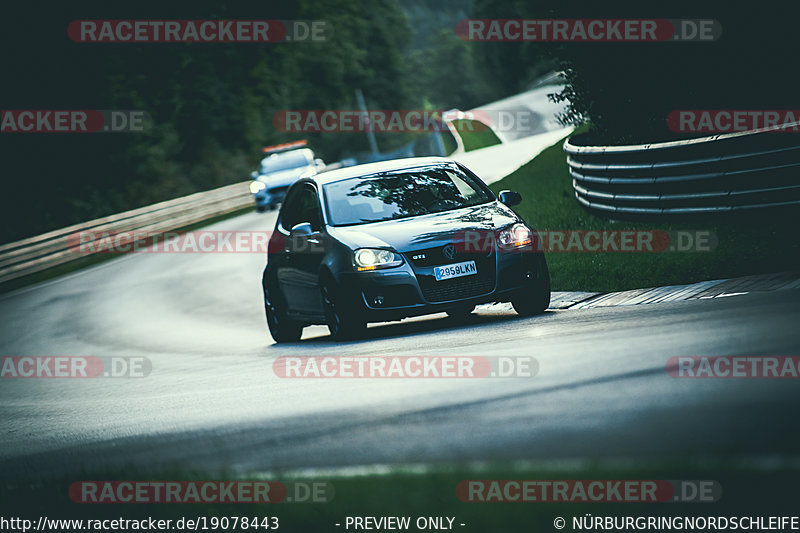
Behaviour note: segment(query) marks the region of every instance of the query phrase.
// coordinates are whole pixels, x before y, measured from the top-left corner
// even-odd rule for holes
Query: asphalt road
[[[259,277],[266,258],[260,254],[133,254],[0,298],[0,337],[3,355],[52,355],[145,356],[152,362],[152,374],[138,379],[0,379],[0,470],[34,479],[88,469],[133,467],[144,470],[177,466],[229,472],[386,463],[497,459],[751,457],[795,456],[800,418],[793,416],[800,394],[796,380],[691,380],[670,378],[664,368],[669,357],[684,355],[799,355],[797,325],[800,321],[797,290],[628,307],[556,311],[524,320],[511,313],[482,310],[466,324],[456,324],[442,315],[371,327],[366,340],[340,344],[330,341],[325,327],[306,328],[302,342],[278,347],[271,342],[264,321]],[[433,379],[285,379],[274,376],[273,362],[280,355],[533,355],[541,368],[535,378]],[[213,229],[272,229],[275,214],[249,214],[219,223]]]

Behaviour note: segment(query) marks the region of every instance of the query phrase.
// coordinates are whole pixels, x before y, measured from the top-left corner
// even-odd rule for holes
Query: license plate
[[[434,267],[434,273],[436,281],[477,274],[477,269],[474,261],[468,261],[464,262],[441,266]]]

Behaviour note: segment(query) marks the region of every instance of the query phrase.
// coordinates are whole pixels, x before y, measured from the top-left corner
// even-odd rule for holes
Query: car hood
[[[390,247],[399,252],[406,252],[435,247],[463,239],[463,231],[491,231],[503,228],[521,220],[514,212],[498,201],[487,204],[445,212],[393,220],[350,226],[330,227],[328,231],[332,236],[353,249],[367,247]]]

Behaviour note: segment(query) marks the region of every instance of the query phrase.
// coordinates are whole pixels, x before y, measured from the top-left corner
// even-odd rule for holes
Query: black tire
[[[321,284],[322,301],[327,325],[331,336],[336,340],[351,340],[359,338],[364,335],[366,328],[366,321],[354,310],[345,305],[341,296],[339,289],[332,280],[328,279]]]
[[[550,302],[551,291],[549,271],[544,256],[542,255],[537,279],[531,279],[512,302],[512,306],[519,316],[532,316],[543,313],[549,306]]]
[[[296,342],[301,339],[303,327],[301,323],[286,318],[285,313],[282,308],[277,302],[273,301],[265,294],[265,306],[268,329],[273,339],[276,343]],[[280,300],[278,297],[272,300]]]
[[[471,316],[471,313],[475,310],[475,305],[464,305],[445,311],[451,319],[458,320],[464,320]]]
[[[264,213],[266,210],[267,212],[267,207],[262,205],[257,205],[256,207],[256,211],[259,213]]]

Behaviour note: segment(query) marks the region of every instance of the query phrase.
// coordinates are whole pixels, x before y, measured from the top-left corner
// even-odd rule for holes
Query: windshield
[[[276,172],[295,168],[308,166],[311,160],[307,153],[307,150],[298,150],[277,154],[273,154],[265,158],[261,162],[260,174],[264,174]]]
[[[471,206],[491,201],[492,197],[472,178],[459,170],[451,168],[430,168],[401,173],[381,174],[372,176],[353,178],[331,183],[324,186],[329,222],[334,226],[359,224],[428,214]]]

